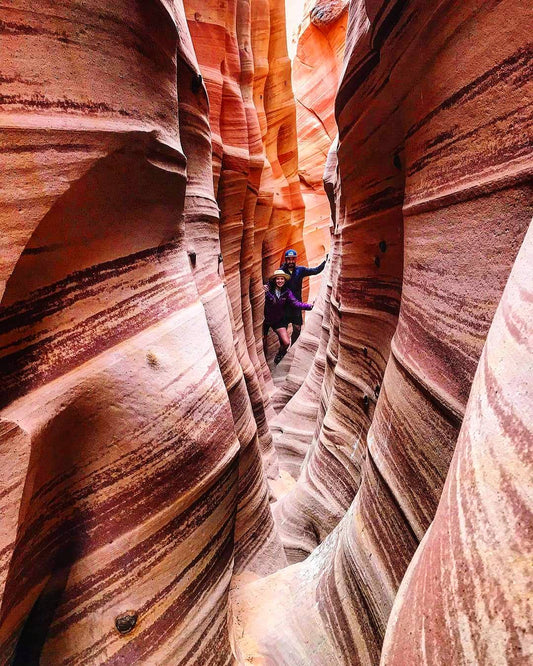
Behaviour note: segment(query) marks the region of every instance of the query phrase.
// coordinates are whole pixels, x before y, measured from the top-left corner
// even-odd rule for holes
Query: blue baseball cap
[[[297,252],[294,249],[290,249],[285,252],[285,257],[295,257],[297,256]]]

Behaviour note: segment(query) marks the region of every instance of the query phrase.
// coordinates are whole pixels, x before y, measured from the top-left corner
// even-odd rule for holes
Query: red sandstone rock
[[[178,131],[175,80],[184,75],[188,87],[196,74],[180,4],[144,3],[142,8],[125,2],[108,7],[94,2],[84,5],[41,6],[39,14],[16,2],[1,10],[7,58],[2,62],[2,80],[6,85],[1,112],[3,172],[7,178],[2,203],[9,261],[1,312],[3,437],[2,468],[15,469],[9,485],[9,520],[3,524],[2,597],[0,648],[3,663],[15,656],[17,663],[118,663],[180,661],[231,663],[227,622],[227,595],[232,571],[239,446],[229,401],[186,251],[189,240],[180,219],[185,193],[185,158]],[[205,276],[204,291],[220,289],[215,254]],[[217,212],[212,196],[204,201],[200,217]],[[209,148],[204,101],[202,142]],[[193,185],[190,192],[204,196],[209,187]]]
[[[301,466],[315,433],[326,360],[325,356],[327,343],[329,336],[329,302],[328,293],[331,289],[328,279],[329,267],[326,267],[321,289],[312,311],[307,318],[287,375],[285,381],[273,397],[273,407],[285,406],[275,419],[271,421],[271,428],[281,470],[290,474],[294,480],[298,478]]]
[[[213,193],[210,133],[205,95],[181,4],[152,2],[136,14],[125,2],[106,15],[93,3],[84,14],[74,6],[64,8],[64,16],[34,16],[14,7],[4,11],[12,57],[4,62],[3,80],[11,86],[4,98],[2,122],[8,183],[16,193],[23,172],[26,196],[15,203],[8,188],[4,202],[6,241],[4,276],[9,279],[2,304],[3,370],[3,457],[16,447],[18,464],[7,504],[3,565],[2,654],[42,648],[41,663],[83,656],[94,662],[137,659],[181,661],[187,653],[202,663],[231,660],[226,621],[227,594],[234,557],[236,570],[263,575],[285,563],[272,521],[258,445],[263,447],[267,469],[276,465],[263,405],[266,397],[255,368],[259,365],[248,297],[251,274],[240,270],[254,254],[254,196],[239,221],[240,233],[224,235],[226,275],[220,262],[218,212]],[[220,105],[220,137],[226,139],[216,181],[225,227],[231,227],[231,207],[241,203],[224,195],[225,179],[236,185],[231,169],[241,169],[241,202],[249,183],[257,190],[262,163],[261,135],[251,100],[251,64],[249,15],[243,2],[223,19],[239,18],[238,35],[222,26],[220,52],[227,66]],[[114,618],[127,610],[138,616],[133,633],[121,636],[114,627]],[[40,620],[42,636],[34,636],[32,613],[50,613],[51,628]],[[39,546],[49,553],[28,579],[25,574]],[[130,485],[156,488],[150,505],[140,490],[126,498]],[[107,50],[107,23],[123,26]],[[101,45],[99,59],[83,59],[89,43]],[[255,253],[255,291],[262,294],[259,256]],[[53,63],[57,84],[50,85],[46,67]],[[223,279],[227,280],[232,312],[227,309]],[[150,554],[152,540],[160,552],[156,563]],[[231,243],[243,245],[233,261]],[[86,585],[95,576],[101,581],[94,590]],[[50,447],[63,460],[47,459]],[[35,520],[50,526],[35,533]],[[242,144],[242,128],[248,126],[249,138]],[[79,614],[80,603],[95,610]],[[64,590],[56,600],[51,593],[56,588]],[[171,609],[179,604],[182,619]],[[179,107],[173,90],[177,79]],[[90,515],[100,516],[91,528]],[[88,82],[87,94],[78,84]],[[171,537],[162,535],[172,525]]]
[[[343,0],[333,2],[329,0],[324,2],[308,2],[303,20],[300,26],[296,54],[293,65],[293,81],[297,107],[297,119],[300,181],[305,208],[304,239],[308,260],[312,266],[320,263],[330,244],[330,209],[323,187],[322,181],[327,153],[337,133],[334,115],[334,100],[341,72],[345,41],[348,3]],[[321,277],[311,279],[311,298],[317,293]]]
[[[472,1],[457,7],[442,2],[438,9],[423,3],[367,3],[351,2],[345,70],[336,103],[339,129],[338,176],[328,188],[335,201],[330,330],[322,395],[327,412],[318,415],[321,432],[306,458],[298,483],[275,507],[289,559],[298,560],[316,548],[306,560],[251,585],[238,599],[246,655],[280,664],[377,663],[389,615],[403,575],[436,512],[474,375],[489,326],[531,216],[531,159],[518,126],[524,127],[526,9],[510,2],[491,7]],[[470,613],[469,646],[459,634],[460,610],[448,613],[438,604],[429,614],[436,638],[423,638],[422,611],[435,600],[436,588],[424,586],[445,535],[455,519],[456,505],[443,502],[442,526],[435,526],[398,602],[398,631],[390,624],[384,663],[415,663],[425,646],[448,663],[499,663],[485,646],[510,644],[512,633],[493,638],[482,610]],[[465,575],[477,580],[478,599],[491,603],[491,576],[483,569],[473,574],[469,559],[476,551],[475,534],[463,540],[461,544],[456,557],[471,569]],[[509,600],[509,626],[524,626],[531,608]],[[446,566],[441,579],[449,586],[442,598],[451,605],[455,584]],[[492,504],[488,494],[473,508],[472,520],[479,520],[479,503]],[[466,613],[466,592],[458,591],[458,601]],[[523,469],[520,489],[532,482]],[[505,520],[511,520],[511,506],[505,503]],[[417,641],[405,648],[409,631]],[[450,620],[449,633],[437,628]],[[520,553],[529,546],[521,540]]]
[[[262,274],[277,265],[287,244],[303,250],[294,109],[280,0],[219,3],[171,0],[109,5],[93,0],[85,5],[45,3],[32,13],[18,1],[0,10],[7,54],[1,65],[2,273],[5,288],[0,306],[0,482],[0,656],[6,663],[274,663],[278,665],[377,664],[386,632],[382,663],[519,663],[527,649],[530,535],[525,528],[531,477],[526,445],[531,434],[530,234],[518,259],[485,346],[486,335],[531,216],[531,159],[526,131],[528,9],[509,0],[491,6],[474,0],[458,5],[353,0],[349,11],[345,68],[335,108],[340,140],[329,153],[325,184],[333,219],[332,259],[324,288],[282,392],[302,386],[273,423],[282,467],[299,479],[274,508],[291,566],[286,564],[267,501],[266,473],[277,477],[277,459],[267,422],[271,384],[261,351]],[[342,2],[317,2],[312,25],[323,32],[342,19]],[[314,346],[319,351],[306,378],[302,369]],[[448,475],[469,393],[469,405]]]
[[[299,31],[298,46],[294,64],[293,78],[297,103],[297,117],[300,178],[305,207],[304,241],[309,262],[314,265],[321,261],[330,243],[330,205],[323,187],[323,179],[326,157],[337,131],[334,116],[334,96],[338,83],[344,47],[347,13],[347,2],[309,2]],[[320,401],[320,389],[325,369],[325,354],[329,332],[329,296],[326,303],[326,275],[322,274],[310,280],[310,298],[314,297],[318,286],[322,283],[322,290],[312,315],[306,315],[306,326],[285,382],[273,397],[273,407],[278,412],[291,400],[284,412],[271,424],[281,468],[296,478],[315,431]],[[326,322],[321,323],[324,306],[328,311]],[[305,386],[299,391],[307,376]]]
[[[394,604],[385,641],[382,664],[487,663],[519,664],[528,662],[531,651],[531,604],[526,592],[531,584],[531,559],[533,551],[530,516],[533,505],[531,494],[531,462],[528,450],[533,440],[533,383],[531,371],[533,364],[533,292],[531,282],[533,267],[533,227],[530,227],[511,274],[488,335],[477,369],[453,459],[434,520],[409,567]]]
[[[239,487],[235,528],[234,571],[248,571],[260,576],[274,571],[286,562],[274,525],[268,501],[269,493],[262,465],[257,425],[260,415],[254,412],[248,391],[246,378],[235,352],[233,333],[238,329],[228,308],[225,286],[221,279],[224,275],[220,257],[218,207],[213,192],[212,167],[207,98],[203,86],[195,91],[190,83],[199,72],[193,52],[193,63],[185,63],[178,79],[178,98],[180,102],[180,136],[188,158],[187,171],[188,180],[184,208],[185,233],[192,270],[204,307],[219,365],[228,393],[237,435],[240,443],[239,466]],[[246,307],[250,312],[249,298],[243,299],[242,306],[243,318]],[[250,328],[244,337],[254,339],[249,316]],[[249,273],[241,271],[242,280],[250,279]],[[243,225],[253,230],[253,219]],[[256,349],[253,345],[247,349],[253,353]],[[242,245],[251,249],[252,243]]]

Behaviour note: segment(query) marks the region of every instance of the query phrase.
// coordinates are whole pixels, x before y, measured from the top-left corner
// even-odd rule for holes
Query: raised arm
[[[326,258],[321,264],[316,267],[313,268],[309,267],[301,267],[303,268],[302,273],[303,273],[303,277],[311,276],[312,275],[316,275],[322,272],[326,264]]]
[[[292,292],[292,291],[288,290],[288,299],[290,303],[294,308],[302,310],[311,310],[313,307],[313,305],[308,303],[298,301]]]

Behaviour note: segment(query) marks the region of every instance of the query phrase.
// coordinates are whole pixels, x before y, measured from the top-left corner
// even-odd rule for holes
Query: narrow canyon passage
[[[523,0],[306,0],[287,4],[282,0],[43,0],[35,4],[14,0],[0,7],[0,224],[0,665],[127,665],[404,666],[523,665],[533,663],[533,531],[533,305],[531,5]],[[304,280],[302,299],[312,303],[299,338],[277,365],[278,339],[272,328],[263,346],[265,288],[291,248],[301,266],[320,267],[320,274]]]

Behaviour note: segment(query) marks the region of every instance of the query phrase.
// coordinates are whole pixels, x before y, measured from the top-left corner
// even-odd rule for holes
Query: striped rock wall
[[[1,317],[2,390],[2,467],[10,479],[2,498],[2,582],[0,646],[1,663],[232,663],[227,620],[228,590],[233,567],[235,511],[239,493],[239,441],[219,362],[187,253],[190,234],[185,231],[186,147],[181,141],[176,81],[183,75],[190,86],[196,67],[180,3],[81,3],[42,3],[39,12],[30,12],[23,2],[2,8],[3,39],[8,57],[2,60],[3,97],[1,110],[3,179],[2,208],[6,265]],[[222,289],[215,261],[206,271],[203,297]],[[213,215],[213,197],[204,183],[206,216]],[[209,137],[204,128],[202,140],[209,147]]]
[[[243,326],[244,312],[251,312],[248,289],[237,289],[237,304],[243,306],[235,312],[225,268],[232,260],[221,262],[220,230],[218,205],[214,195],[212,147],[210,139],[209,104],[205,89],[198,79],[201,74],[190,41],[192,68],[187,63],[178,73],[178,87],[180,135],[188,159],[187,166],[187,185],[184,208],[185,232],[189,261],[204,308],[221,373],[227,390],[237,436],[240,444],[238,493],[234,540],[234,573],[246,571],[254,575],[265,575],[284,565],[286,561],[268,503],[269,493],[266,477],[276,466],[276,458],[271,445],[272,439],[267,427],[261,382],[260,363],[255,352],[255,341],[249,316],[250,327]],[[246,234],[247,225],[253,231],[253,219],[243,221],[242,252],[252,247],[246,245]],[[243,279],[251,280],[249,272]],[[187,34],[187,26],[183,25],[183,32]],[[236,317],[241,324],[235,325]]]
[[[530,9],[518,1],[351,0],[344,67],[335,110],[339,139],[329,151],[325,181],[333,225],[329,271],[278,403],[269,399],[273,386],[261,349],[262,281],[290,244],[305,258],[295,119],[281,0],[181,0],[41,2],[38,9],[16,0],[0,9],[3,58],[0,64],[1,271],[0,334],[0,663],[5,664],[321,664],[521,664],[530,661],[531,585],[531,464],[531,231],[512,269],[532,214],[528,49]],[[323,27],[342,14],[343,1],[315,2],[315,20]],[[287,493],[279,469],[297,479]],[[302,370],[314,347],[318,351],[307,376]],[[274,409],[298,389],[274,422]],[[268,500],[279,494],[272,514]]]
[[[329,165],[326,190],[334,206],[328,342],[317,429],[296,484],[276,505],[275,514],[291,566],[252,584],[237,599],[243,651],[251,663],[307,664],[474,664],[527,663],[531,657],[531,603],[525,591],[531,584],[531,537],[527,522],[532,503],[528,489],[533,481],[526,443],[531,439],[530,386],[533,322],[528,306],[529,241],[523,248],[482,357],[482,348],[531,218],[531,94],[528,64],[530,8],[518,2],[394,2],[353,0],[350,5],[344,71],[335,105],[340,144]]]
[[[531,474],[532,470],[530,450],[533,439],[533,347],[532,343],[533,293],[531,278],[533,267],[533,226],[530,226],[494,318],[479,362],[453,458],[435,517],[405,575],[393,607],[383,649],[382,664],[428,664],[442,663],[475,664],[526,664],[533,658],[533,640],[531,634],[531,602],[527,592],[531,585],[531,564],[533,555]]]
[[[277,6],[271,7],[275,21],[264,24],[264,9],[245,2],[183,7],[180,0],[136,4],[123,0],[111,8],[97,1],[88,3],[43,4],[36,13],[17,1],[1,11],[1,28],[9,56],[2,62],[0,124],[2,139],[2,300],[0,305],[2,510],[0,598],[0,663],[234,663],[228,620],[228,592],[233,574],[258,578],[287,563],[268,504],[267,476],[277,476],[277,459],[267,424],[269,388],[260,335],[262,300],[262,243],[268,229],[277,255],[302,232],[301,198],[288,181],[297,182],[294,111],[289,79],[279,103],[271,93],[260,124],[254,104],[255,90],[286,86],[288,64],[279,38],[284,26]],[[255,76],[251,42],[267,64],[262,76]],[[280,157],[266,141],[284,123]],[[284,172],[273,177],[271,162]],[[207,54],[218,58],[214,72]],[[259,195],[263,211],[255,215]]]
[[[268,418],[268,394],[272,388],[262,349],[263,277],[279,266],[284,251],[288,246],[296,247],[305,260],[302,232],[304,217],[298,174],[298,156],[296,143],[295,104],[291,83],[291,68],[286,49],[284,1],[280,0],[232,0],[228,2],[206,2],[202,0],[186,0],[185,5],[190,30],[210,101],[209,117],[212,130],[215,192],[221,211],[220,237],[228,290],[241,349],[239,356],[245,372],[259,429],[263,455],[270,458],[269,474],[273,479],[277,472],[271,438],[263,411],[266,402]],[[255,376],[258,363],[262,363],[262,378]]]
[[[345,0],[308,0],[305,6],[303,20],[299,27],[296,53],[293,64],[293,81],[296,100],[299,159],[299,172],[302,194],[305,204],[304,240],[310,265],[318,265],[330,246],[330,209],[322,182],[327,153],[337,133],[334,111],[334,100],[342,69],[349,1]],[[319,277],[310,279],[311,297],[317,295],[321,281]]]
[[[334,114],[334,99],[340,76],[345,43],[348,3],[343,0],[320,2],[309,0],[305,6],[303,19],[298,29],[296,54],[293,64],[293,81],[296,99],[300,182],[305,206],[304,239],[309,265],[319,265],[330,246],[331,210],[323,183],[326,159],[337,132]],[[325,370],[325,355],[329,332],[329,296],[332,287],[327,268],[325,273],[309,279],[309,299],[315,301],[313,312],[305,316],[305,326],[300,343],[296,349],[285,378],[273,397],[274,410],[283,414],[271,422],[280,468],[296,479],[317,427],[321,388]]]

